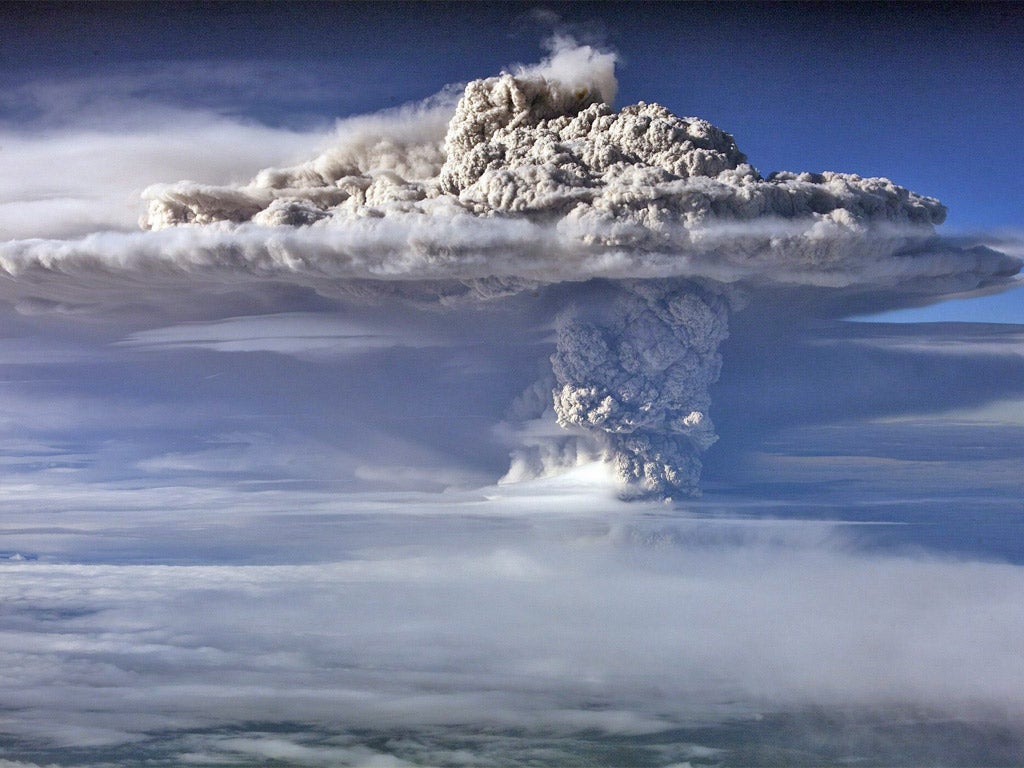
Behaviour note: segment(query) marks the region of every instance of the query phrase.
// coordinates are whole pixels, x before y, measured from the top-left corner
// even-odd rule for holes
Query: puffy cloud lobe
[[[248,186],[219,188],[186,183],[148,189],[149,208],[143,223],[152,229],[191,223],[251,221],[266,226],[346,227],[365,218],[385,218],[399,223],[426,217],[438,226],[464,214],[490,221],[512,217],[553,226],[562,247],[623,248],[715,261],[722,255],[706,246],[704,234],[725,225],[747,222],[789,222],[785,239],[751,226],[732,262],[767,259],[794,267],[866,260],[881,249],[887,257],[929,242],[946,212],[941,204],[882,179],[866,179],[850,174],[776,173],[764,179],[746,160],[731,136],[702,119],[677,117],[660,105],[640,103],[615,112],[608,103],[614,92],[613,58],[586,47],[568,48],[563,44],[545,64],[468,83],[444,132],[440,119],[445,106],[403,112],[347,130],[338,146],[300,167],[262,171]],[[450,264],[453,278],[467,264]],[[693,270],[679,257],[677,272]]]
[[[385,114],[350,119],[339,125],[336,145],[312,160],[289,168],[267,168],[245,187],[220,187],[184,182],[168,185],[153,185],[142,194],[150,202],[142,226],[158,229],[183,223],[207,224],[219,221],[234,222],[252,221],[263,226],[299,226],[326,218],[328,209],[358,211],[361,206],[409,197],[416,200],[424,198],[417,185],[409,186],[405,179],[427,179],[437,175],[444,161],[443,140],[451,109],[447,97],[443,94],[417,107],[398,109]],[[382,191],[395,182],[410,188],[404,193],[398,190]]]

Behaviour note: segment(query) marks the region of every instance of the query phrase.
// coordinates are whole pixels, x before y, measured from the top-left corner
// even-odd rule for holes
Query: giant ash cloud
[[[270,280],[300,285],[333,297],[357,295],[368,301],[485,302],[558,285],[564,303],[554,314],[556,348],[551,363],[549,411],[561,426],[590,439],[611,458],[623,482],[645,493],[697,493],[702,453],[715,441],[709,390],[722,365],[717,349],[728,333],[728,313],[744,292],[765,285],[808,285],[846,291],[879,290],[943,293],[998,282],[1020,269],[1020,260],[989,249],[945,245],[934,232],[946,215],[942,204],[885,180],[835,172],[759,174],[727,133],[703,119],[678,117],[661,105],[642,103],[615,110],[615,55],[556,39],[548,60],[468,84],[454,108],[442,99],[374,118],[348,121],[336,146],[300,166],[266,169],[244,186],[217,186],[184,182],[149,188],[143,226],[152,232],[69,241],[15,241],[0,247],[0,265],[14,277],[30,275],[37,286],[51,277],[86,271],[157,273],[186,280]]]

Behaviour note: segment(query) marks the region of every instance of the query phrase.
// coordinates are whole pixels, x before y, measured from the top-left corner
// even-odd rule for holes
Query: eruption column
[[[708,413],[710,405],[709,387],[718,377],[722,363],[717,348],[727,335],[727,302],[721,294],[697,283],[679,280],[623,282],[611,289],[613,296],[595,312],[578,306],[561,316],[557,331],[557,352],[551,357],[555,376],[554,407],[559,424],[600,434],[613,456],[619,479],[643,493],[696,495],[701,467],[700,455],[717,439]]]

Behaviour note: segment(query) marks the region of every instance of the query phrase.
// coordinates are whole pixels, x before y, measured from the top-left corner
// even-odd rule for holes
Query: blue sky
[[[297,87],[259,88],[246,81],[216,91],[217,107],[262,120],[298,123],[372,111],[423,98],[452,83],[538,58],[540,41],[552,30],[538,9],[556,12],[565,28],[619,51],[619,102],[660,101],[678,114],[703,116],[734,134],[740,146],[763,172],[778,170],[838,170],[890,177],[910,188],[942,199],[950,209],[949,227],[963,230],[1017,228],[1024,212],[1024,162],[1016,128],[1024,117],[1019,79],[1014,67],[1024,16],[1014,4],[994,3],[817,6],[780,4],[532,5],[396,4],[392,6],[290,3],[284,6],[207,5],[203,12],[171,4],[164,7],[93,3],[80,7],[39,5],[8,10],[4,34],[4,77],[8,83],[139,72],[144,67],[182,63],[230,64],[297,81]],[[200,72],[195,80],[181,79],[158,95],[190,104],[210,98]],[[104,44],[113,33],[119,45]],[[361,86],[372,77],[375,88]]]
[[[305,766],[558,765],[732,766],[791,761],[901,765],[1019,764],[1024,753],[1024,674],[1019,657],[1024,579],[1024,290],[975,245],[1021,257],[1024,228],[1024,88],[1018,75],[1024,7],[1014,4],[81,4],[9,4],[0,11],[0,654],[0,768],[201,763]],[[428,166],[466,82],[525,65],[553,77],[551,34],[573,37],[595,82],[614,51],[618,107],[644,100],[721,126],[760,171],[838,171],[885,177],[948,206],[941,242],[902,250],[870,232],[823,243],[852,262],[791,262],[818,241],[799,228],[710,229],[724,262],[680,267],[693,252],[591,251],[517,216],[450,215],[451,198],[411,228],[374,210],[338,229],[224,222],[141,231],[142,198],[235,201],[256,174],[384,138]],[[700,424],[708,409],[718,440],[703,453],[702,497],[624,500],[613,476],[619,433],[571,421],[558,395],[583,385],[657,390],[643,413]],[[735,239],[754,253],[754,266],[728,260]],[[598,401],[593,422],[617,416]]]
[[[3,77],[12,89],[0,107],[0,115],[12,129],[30,129],[71,119],[75,105],[53,100],[41,106],[35,86],[93,79],[120,82],[121,94],[142,100],[208,108],[243,119],[304,128],[421,99],[454,83],[539,57],[541,41],[556,27],[618,52],[619,104],[657,100],[678,114],[702,116],[729,131],[762,174],[778,170],[833,170],[884,176],[947,205],[946,235],[984,235],[1014,249],[1024,215],[1024,155],[1017,128],[1024,119],[1022,87],[1014,67],[1024,16],[1014,4],[992,3],[817,6],[813,4],[502,5],[346,4],[291,3],[284,7],[213,4],[203,9],[91,3],[74,9],[42,4],[11,11],[5,28]],[[969,319],[1022,322],[1020,293],[971,302]],[[955,320],[941,303],[921,317]],[[118,46],[101,44],[116,29]]]

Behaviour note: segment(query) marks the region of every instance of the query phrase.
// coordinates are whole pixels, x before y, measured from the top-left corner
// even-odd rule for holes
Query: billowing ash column
[[[632,169],[671,166],[671,178],[713,176],[745,162],[731,137],[703,121],[679,119],[656,105],[642,105],[614,114],[597,89],[559,87],[546,80],[505,76],[469,84],[446,136],[447,161],[440,174],[441,188],[471,206],[530,215],[579,214],[602,207],[595,198],[601,190],[617,189],[601,211],[618,221],[643,222],[655,230],[682,214],[679,206],[635,194],[644,186],[630,175]],[[580,303],[559,316],[556,352],[551,359],[556,383],[552,402],[559,425],[588,431],[612,454],[619,477],[633,493],[696,495],[703,452],[717,439],[709,414],[709,387],[718,377],[722,361],[716,350],[727,334],[727,303],[719,293],[689,280],[665,280],[608,282],[606,301]]]
[[[963,248],[939,241],[934,228],[946,217],[943,204],[884,179],[837,172],[759,174],[729,134],[703,119],[678,117],[662,105],[641,102],[615,111],[615,55],[565,40],[553,41],[551,56],[539,64],[468,83],[457,106],[428,105],[348,123],[336,145],[312,160],[290,168],[265,169],[246,185],[217,187],[185,181],[148,189],[145,228],[184,227],[177,237],[144,241],[171,244],[158,256],[182,268],[292,282],[332,297],[352,295],[368,301],[410,300],[447,308],[458,302],[496,302],[516,292],[552,287],[548,297],[561,304],[551,372],[529,389],[512,411],[521,425],[509,477],[527,477],[600,455],[611,456],[631,493],[695,495],[703,452],[716,440],[709,414],[709,388],[719,374],[718,346],[727,335],[727,292],[780,284],[938,295],[1006,281],[1020,270],[1022,260],[984,248]],[[22,243],[0,250],[0,269],[17,270],[28,264],[48,270],[55,261],[44,244]],[[146,266],[150,259],[117,258],[114,264]]]
[[[722,362],[717,347],[727,336],[727,303],[724,296],[690,281],[628,281],[612,287],[610,300],[599,309],[576,307],[561,316],[557,331],[557,352],[551,357],[555,376],[554,405],[559,424],[601,434],[612,452],[619,478],[643,493],[696,495],[698,488],[702,453],[717,439],[708,413],[710,405],[709,386],[718,379]]]

